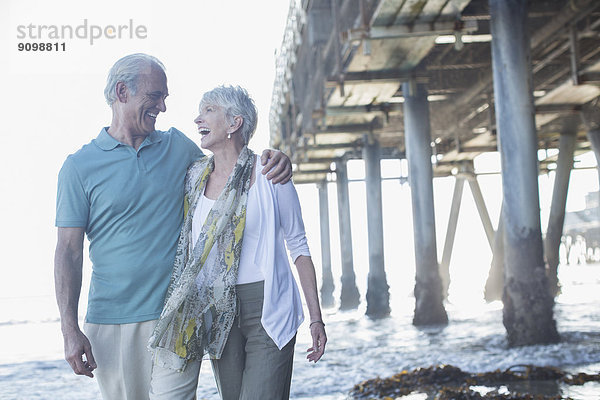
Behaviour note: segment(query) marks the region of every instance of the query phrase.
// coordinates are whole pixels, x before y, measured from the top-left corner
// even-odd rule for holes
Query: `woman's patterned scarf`
[[[155,360],[161,366],[183,371],[188,360],[201,360],[205,351],[213,358],[220,358],[236,313],[236,296],[235,289],[245,224],[247,199],[255,157],[253,152],[244,146],[224,188],[208,215],[196,243],[192,243],[192,217],[210,174],[214,169],[213,156],[201,159],[189,168],[185,182],[184,222],[179,239],[173,271],[163,310],[156,327],[149,341],[149,349],[154,352]],[[204,264],[215,242],[217,246],[217,257],[214,265]]]

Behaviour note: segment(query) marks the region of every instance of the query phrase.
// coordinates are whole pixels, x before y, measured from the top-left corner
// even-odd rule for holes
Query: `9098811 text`
[[[61,43],[55,42],[56,43],[49,42],[45,42],[39,43],[35,42],[31,43],[27,42],[18,42],[17,47],[18,51],[35,52],[50,52],[54,51],[58,52],[62,52],[66,51],[66,42]]]

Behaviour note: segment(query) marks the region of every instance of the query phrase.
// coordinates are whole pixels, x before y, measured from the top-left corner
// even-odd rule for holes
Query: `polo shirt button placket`
[[[138,170],[141,171],[145,172],[146,171],[145,167],[144,162],[141,158],[141,149],[139,149],[136,153],[137,162]]]

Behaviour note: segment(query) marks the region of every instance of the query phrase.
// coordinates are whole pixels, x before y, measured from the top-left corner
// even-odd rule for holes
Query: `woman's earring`
[[[231,139],[231,133],[228,133],[228,134],[227,138],[230,139]]]

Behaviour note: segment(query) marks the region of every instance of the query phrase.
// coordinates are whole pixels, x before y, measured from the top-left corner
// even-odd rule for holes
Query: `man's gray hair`
[[[110,107],[116,100],[116,93],[115,88],[118,82],[123,82],[130,91],[132,95],[136,95],[137,85],[139,82],[139,76],[148,72],[148,66],[155,66],[160,68],[164,72],[165,68],[161,61],[155,57],[142,53],[135,53],[123,57],[116,62],[110,70],[107,78],[107,82],[104,91],[106,101]]]
[[[256,130],[258,114],[254,100],[249,95],[246,89],[239,86],[223,85],[217,87],[210,91],[204,94],[200,102],[200,109],[204,108],[204,106],[211,105],[220,107],[224,109],[226,118],[229,124],[234,124],[234,117],[239,116],[243,117],[243,122],[239,131],[242,136],[244,143],[247,144]]]

